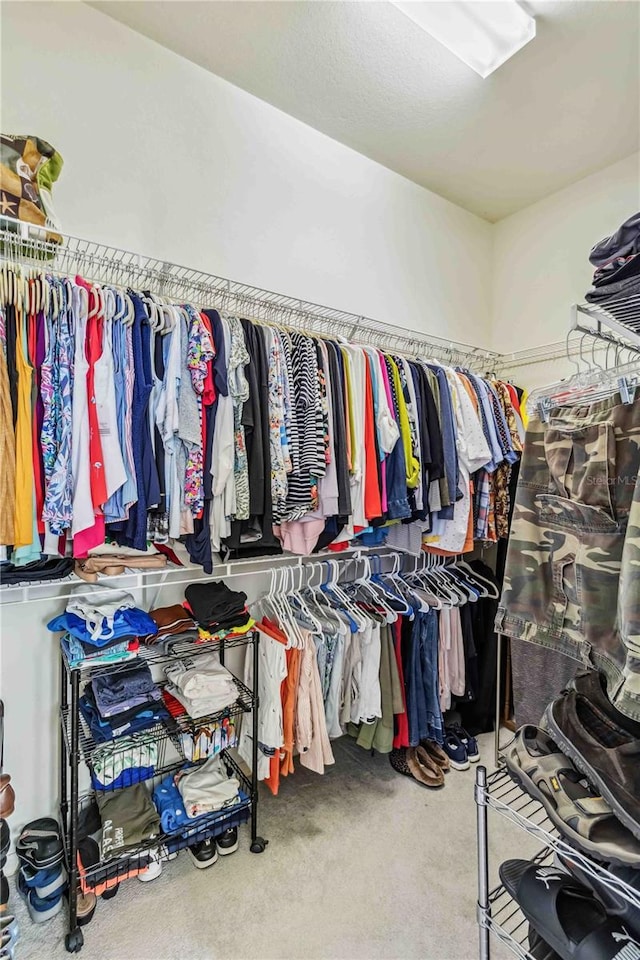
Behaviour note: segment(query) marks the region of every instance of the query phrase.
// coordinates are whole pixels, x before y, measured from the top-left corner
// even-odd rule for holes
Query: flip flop
[[[500,866],[500,878],[507,891],[518,904],[525,917],[549,946],[564,960],[640,960],[640,944],[622,922],[608,916],[606,910],[590,891],[561,869],[521,860],[508,860]]]
[[[609,806],[545,732],[531,724],[520,728],[503,754],[510,775],[528,794],[541,802],[551,820],[566,838],[581,851],[602,862],[636,866],[640,861],[640,842],[618,820]]]

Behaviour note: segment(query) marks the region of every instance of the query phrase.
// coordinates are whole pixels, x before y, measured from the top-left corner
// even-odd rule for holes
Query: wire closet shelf
[[[27,224],[18,224],[5,216],[0,216],[0,260],[52,273],[71,276],[79,274],[91,282],[143,290],[172,301],[194,303],[260,321],[312,332],[321,336],[338,336],[354,342],[393,350],[410,355],[422,355],[451,364],[471,367],[480,371],[496,369],[500,358],[498,353],[469,344],[420,332],[279,293],[108,245],[56,232],[63,240],[59,243],[51,240],[51,230]]]

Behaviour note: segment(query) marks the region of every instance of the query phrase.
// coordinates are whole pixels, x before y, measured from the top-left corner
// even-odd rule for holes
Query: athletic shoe
[[[217,862],[218,856],[216,841],[212,837],[187,847],[187,849],[191,856],[194,864],[199,869],[204,869],[209,867]]]
[[[239,845],[238,836],[238,830],[236,826],[232,828],[229,828],[223,833],[215,838],[216,845],[219,855],[223,856],[231,854],[237,850]]]
[[[459,724],[455,724],[447,728],[447,732],[452,732],[456,734],[466,748],[469,761],[474,763],[480,761],[480,754],[477,739],[473,737]]]
[[[27,900],[28,911],[31,918],[34,923],[43,923],[53,918],[62,910],[63,904],[63,896],[61,895],[50,898],[39,898],[34,891],[30,891]]]
[[[35,890],[36,895],[41,898],[51,898],[58,894],[63,893],[67,886],[67,876],[66,871],[62,865],[46,870],[34,871],[24,864],[20,868],[20,873],[22,874],[25,888],[31,890]]]
[[[149,851],[150,861],[148,868],[137,875],[138,880],[142,882],[149,882],[160,876],[162,872],[162,863],[177,859],[178,853],[176,852],[170,853],[164,845],[155,850]]]
[[[456,770],[464,770],[469,769],[470,765],[466,747],[458,735],[452,729],[448,728],[445,731],[445,736],[443,746],[444,751],[447,755],[451,767]]]

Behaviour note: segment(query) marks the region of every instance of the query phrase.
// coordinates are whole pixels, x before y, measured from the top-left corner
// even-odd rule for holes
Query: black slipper
[[[524,860],[508,860],[500,866],[500,877],[507,891],[519,905],[525,917],[550,947],[564,960],[614,960],[640,958],[640,944],[620,921],[608,916],[603,906],[589,890],[559,868],[544,866]]]
[[[614,885],[599,879],[582,868],[578,859],[574,860],[562,854],[561,861],[580,883],[588,887],[603,904],[610,916],[614,916],[622,923],[640,940],[640,908],[631,903]],[[636,896],[640,896],[640,870],[616,865],[608,865],[608,872],[618,879],[635,890]]]
[[[538,933],[533,926],[529,925],[529,935],[528,933],[529,948],[528,952],[534,960],[560,960],[557,953],[548,945]]]

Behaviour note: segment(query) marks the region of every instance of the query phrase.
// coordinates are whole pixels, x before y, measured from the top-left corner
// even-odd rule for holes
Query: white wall
[[[491,225],[326,137],[81,3],[5,3],[2,12],[2,130],[36,134],[52,142],[66,162],[54,195],[56,211],[66,232],[138,251],[356,313],[482,345],[489,343]],[[13,776],[18,806],[10,821],[14,834],[31,818],[54,811],[57,798],[58,643],[46,629],[46,622],[65,607],[62,599],[2,608],[2,693],[7,708],[5,765]],[[234,581],[254,598],[260,582],[251,576]],[[167,603],[180,598],[181,590],[171,589],[162,596]]]
[[[492,347],[503,354],[565,339],[569,326],[571,304],[585,300],[584,296],[590,285],[593,271],[588,259],[592,245],[614,231],[625,219],[640,209],[640,154],[636,154],[578,182],[507,218],[494,225]],[[516,379],[528,386],[542,385],[576,371],[564,360],[549,364],[538,364],[526,370],[519,369]]]
[[[85,5],[63,2],[3,5],[2,130],[40,134],[59,150],[67,164],[55,189],[55,205],[66,232],[125,247],[266,288],[393,323],[483,345],[489,340],[491,225],[397,175]]]

